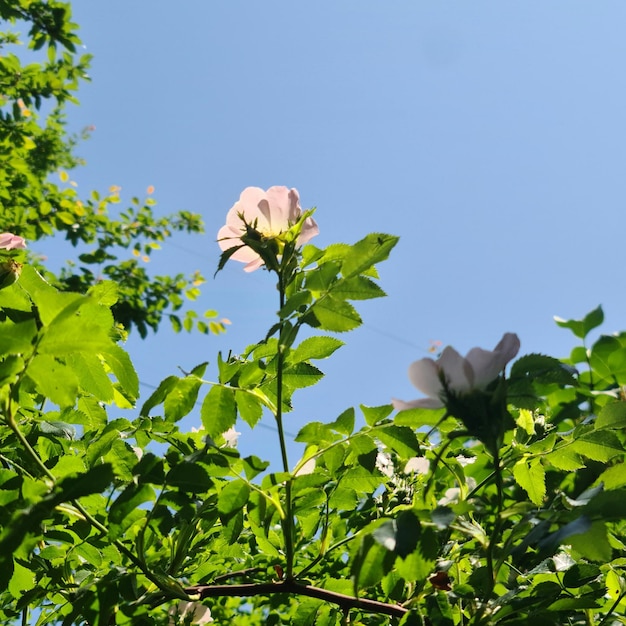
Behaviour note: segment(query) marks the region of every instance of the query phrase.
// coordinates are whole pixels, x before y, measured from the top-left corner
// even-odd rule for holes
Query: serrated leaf
[[[626,465],[623,461],[610,467],[600,474],[597,480],[600,484],[601,482],[607,490],[614,490],[626,486]]]
[[[76,353],[69,355],[66,359],[67,364],[71,366],[78,379],[81,388],[85,391],[93,395],[99,400],[103,402],[108,403],[112,401],[114,396],[114,390],[113,385],[106,372],[100,359],[96,354],[83,352],[85,353]]]
[[[379,583],[383,576],[391,570],[396,557],[395,553],[385,548],[371,535],[366,535],[363,539],[359,550],[352,560],[351,565],[351,573],[353,578],[355,590],[355,595],[358,595],[358,589],[371,587]]]
[[[327,297],[318,301],[311,307],[310,312],[313,314],[318,326],[324,330],[336,332],[345,332],[356,328],[362,324],[362,320],[354,307],[346,301],[336,299],[331,296]]]
[[[540,354],[530,354],[522,357],[513,364],[510,374],[510,379],[521,378],[528,378],[539,383],[545,384],[549,383],[570,384],[574,384],[576,370],[572,367],[563,363],[555,358]]]
[[[337,284],[333,286],[332,293],[337,298],[349,300],[364,300],[382,297],[387,295],[380,286],[368,277],[358,275],[338,282]]]
[[[356,275],[361,274],[372,266],[386,259],[391,251],[398,241],[398,237],[380,233],[372,233],[356,243],[350,248],[343,261],[341,270],[344,277],[348,278]]]
[[[319,369],[309,363],[303,362],[285,368],[283,375],[283,384],[291,390],[294,390],[311,386],[320,380],[324,375]]]
[[[530,499],[537,507],[541,505],[546,494],[545,475],[545,470],[538,459],[522,459],[515,464],[513,470],[514,478],[519,485],[527,492]]]
[[[564,447],[556,449],[545,456],[545,459],[556,468],[566,471],[574,471],[583,468],[585,464],[581,456],[572,448],[568,446],[564,446]]]
[[[250,493],[250,489],[247,483],[241,479],[236,479],[226,483],[218,497],[218,511],[224,515],[228,515],[243,508],[247,503]]]
[[[355,421],[355,409],[351,407],[339,415],[335,421],[329,424],[329,427],[339,433],[346,435],[351,435],[354,429]]]
[[[393,552],[402,558],[407,556],[414,551],[417,545],[421,530],[420,523],[418,519],[412,511],[401,511],[395,519],[386,521],[375,529],[372,534],[375,540],[389,550]]]
[[[393,411],[393,405],[384,405],[375,407],[371,407],[364,405],[360,405],[361,410],[368,425],[373,426],[389,416]]]
[[[256,396],[243,390],[235,390],[235,396],[236,404],[239,414],[242,418],[250,427],[254,427],[261,418],[263,411],[263,406],[260,399]]]
[[[201,409],[201,417],[202,423],[210,437],[216,437],[235,425],[237,414],[237,408],[233,389],[216,385],[207,394],[203,402]]]
[[[120,347],[111,342],[101,353],[107,364],[110,368],[127,396],[134,401],[139,396],[139,379],[128,353]]]
[[[624,448],[617,436],[611,430],[594,430],[575,437],[571,445],[572,449],[581,455],[594,461],[607,462],[617,455],[624,452]]]
[[[172,387],[167,394],[163,403],[165,419],[170,422],[176,422],[191,412],[196,404],[199,390],[202,385],[202,381],[194,376],[189,376],[177,379]]]
[[[384,445],[398,454],[401,458],[408,459],[421,453],[421,448],[418,440],[412,428],[393,425],[386,425],[376,429],[376,436]]]
[[[626,402],[614,402],[604,406],[599,412],[595,421],[595,428],[598,429],[608,428],[619,429],[626,428]]]
[[[331,355],[345,343],[333,337],[325,336],[313,336],[304,340],[295,348],[289,354],[287,360],[290,363],[297,363],[315,359],[324,359]]]
[[[73,370],[55,359],[52,355],[44,354],[38,354],[28,363],[27,374],[34,382],[40,393],[62,408],[74,406],[77,398],[79,385],[77,377]]]

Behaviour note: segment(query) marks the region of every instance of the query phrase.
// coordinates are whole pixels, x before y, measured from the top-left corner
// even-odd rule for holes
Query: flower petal
[[[473,386],[481,390],[497,377],[504,369],[507,363],[518,353],[520,346],[520,341],[516,334],[512,333],[506,333],[493,351],[489,351],[479,348],[474,348],[466,355],[466,360],[471,366],[474,375]]]
[[[310,217],[305,220],[300,234],[297,241],[298,245],[302,245],[306,243],[315,236],[319,234],[319,228],[317,224],[314,219]]]
[[[284,186],[274,186],[269,188],[265,194],[269,205],[270,215],[270,226],[273,233],[278,234],[286,230],[300,218],[301,210],[299,203],[299,195],[296,189],[289,189]]]
[[[447,346],[443,351],[437,362],[437,366],[444,374],[449,389],[454,392],[461,393],[468,391],[472,386],[472,372],[467,366],[466,361],[453,347]]]
[[[409,366],[408,375],[409,379],[414,386],[423,393],[431,398],[439,399],[443,390],[439,374],[439,368],[433,359],[425,358],[414,362]]]
[[[392,404],[395,410],[400,411],[416,408],[435,409],[444,407],[444,403],[438,398],[424,398],[408,402],[393,398],[392,400]]]

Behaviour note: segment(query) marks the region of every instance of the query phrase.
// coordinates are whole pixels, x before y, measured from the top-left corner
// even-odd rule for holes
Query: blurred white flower
[[[375,464],[377,469],[386,476],[390,478],[394,475],[395,470],[393,462],[389,454],[379,451],[377,455]]]
[[[309,459],[303,464],[295,470],[294,476],[301,476],[311,474],[315,469],[316,465],[316,461],[315,457]]]
[[[226,447],[234,448],[237,446],[238,438],[242,433],[236,431],[233,427],[232,427],[225,431],[222,435],[226,443]]]
[[[405,466],[404,471],[405,474],[415,473],[418,474],[424,474],[428,473],[430,466],[430,461],[424,457],[413,457],[408,460]]]
[[[169,612],[169,626],[176,626],[184,623],[184,620],[191,616],[191,623],[195,625],[202,625],[214,621],[211,615],[210,609],[198,602],[190,602],[180,601],[177,605],[171,608]]]
[[[445,403],[445,395],[447,391],[459,395],[475,390],[481,390],[498,377],[510,360],[515,357],[520,347],[520,341],[516,334],[506,333],[493,351],[475,348],[469,351],[466,357],[462,357],[455,349],[449,346],[444,349],[438,360],[425,358],[412,363],[409,368],[409,378],[413,385],[428,397],[407,402],[393,398],[392,402],[397,411],[412,408],[442,408]]]

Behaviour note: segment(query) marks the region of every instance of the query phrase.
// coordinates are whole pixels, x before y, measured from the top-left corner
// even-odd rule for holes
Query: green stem
[[[290,477],[285,484],[285,516],[282,522],[285,541],[286,564],[285,581],[293,580],[294,554],[294,525],[292,505],[292,481]],[[287,453],[282,416],[284,353],[283,347],[280,343],[280,337],[282,333],[282,323],[279,335],[277,362],[277,397],[275,417],[278,431],[283,468],[286,473],[290,471]],[[281,270],[278,274],[279,306],[279,310],[283,309],[285,302],[285,291],[284,278]]]
[[[488,588],[485,597],[485,601],[489,600],[495,586],[499,568],[499,566],[494,566],[494,556],[495,548],[500,538],[501,520],[501,514],[503,506],[503,492],[502,471],[499,454],[497,448],[494,454],[494,474],[497,493],[496,515],[491,535],[487,549],[487,564],[489,579]]]

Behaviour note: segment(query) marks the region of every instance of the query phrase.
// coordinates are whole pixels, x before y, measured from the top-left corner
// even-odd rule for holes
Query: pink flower
[[[240,236],[246,233],[246,223],[255,228],[266,238],[274,238],[285,232],[299,220],[302,214],[302,210],[299,204],[299,195],[296,189],[289,189],[283,186],[273,186],[266,191],[257,187],[248,187],[241,193],[239,201],[227,212],[226,224],[218,231],[218,244],[223,251],[242,244]],[[262,266],[263,262],[259,255],[247,246],[236,251],[231,258],[246,264],[244,270],[248,272],[255,270]],[[297,242],[301,246],[320,232],[315,221],[310,217],[305,220]]]
[[[0,249],[12,250],[13,249],[26,249],[26,243],[25,239],[21,237],[8,232],[3,232],[5,233],[0,233]]]
[[[504,369],[506,365],[519,352],[520,342],[516,334],[506,333],[493,351],[489,351],[479,348],[472,348],[464,358],[450,346],[446,347],[437,361],[426,357],[413,363],[409,366],[409,378],[413,385],[428,397],[408,402],[394,399],[392,402],[397,411],[412,408],[439,408],[444,406],[446,391],[459,395],[475,390],[485,389]]]

